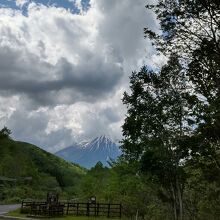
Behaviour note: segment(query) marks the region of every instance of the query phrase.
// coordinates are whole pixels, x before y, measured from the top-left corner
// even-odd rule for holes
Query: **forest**
[[[166,64],[159,68],[144,66],[139,70],[133,72],[130,78],[130,91],[126,91],[122,101],[127,108],[127,112],[123,126],[123,139],[121,143],[122,156],[116,161],[112,161],[109,167],[105,167],[99,162],[96,166],[87,171],[82,169],[76,178],[68,180],[59,179],[59,175],[49,170],[43,172],[54,176],[46,180],[51,181],[64,195],[84,200],[95,194],[98,201],[113,202],[120,202],[123,206],[123,215],[129,219],[162,220],[218,220],[220,215],[220,68],[220,0],[158,0],[156,4],[146,6],[146,10],[150,10],[156,15],[159,22],[160,30],[155,32],[148,27],[144,27],[143,34],[146,39],[150,40],[157,54],[167,60]],[[0,173],[4,174],[3,163],[0,163]],[[33,167],[27,175],[32,175],[35,165]],[[28,194],[26,189],[26,196],[33,196],[33,191]],[[41,177],[36,175],[39,182]],[[4,134],[0,137],[5,140]],[[20,199],[25,196],[21,193]],[[22,187],[18,185],[19,191]],[[68,173],[65,177],[70,177]]]

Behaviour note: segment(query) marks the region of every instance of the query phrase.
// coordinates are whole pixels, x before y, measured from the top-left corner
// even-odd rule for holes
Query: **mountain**
[[[83,144],[75,144],[69,147],[62,149],[54,154],[68,161],[72,162],[77,163],[84,167],[89,168],[93,167],[99,161],[103,163],[103,165],[108,166],[108,161],[110,161],[110,159],[115,159],[122,154],[118,146],[111,140],[108,137],[104,136],[99,136],[101,137],[97,137],[90,142],[86,142]]]
[[[0,137],[0,201],[14,202],[20,201],[20,199],[29,198],[45,198],[47,192],[53,190],[60,192],[62,194],[68,195],[66,190],[74,192],[79,183],[80,178],[85,174],[85,169],[75,164],[66,161],[31,144],[23,142],[15,141],[9,138],[4,138]],[[10,201],[6,200],[10,198]],[[13,180],[16,184],[14,185]]]

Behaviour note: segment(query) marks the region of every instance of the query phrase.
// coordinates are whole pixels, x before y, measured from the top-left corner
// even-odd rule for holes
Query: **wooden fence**
[[[36,216],[48,216],[52,217],[53,216],[64,215],[89,216],[102,216],[114,218],[121,218],[122,214],[122,206],[121,204],[101,203],[95,203],[87,202],[89,203],[69,202],[59,203],[56,205],[48,205],[46,202],[22,201],[21,208],[21,212]]]
[[[73,215],[80,216],[78,215],[89,216],[99,216],[112,217],[121,218],[122,214],[122,208],[121,204],[100,203],[99,203],[67,203],[66,206],[67,206],[66,210],[66,214],[69,215]]]

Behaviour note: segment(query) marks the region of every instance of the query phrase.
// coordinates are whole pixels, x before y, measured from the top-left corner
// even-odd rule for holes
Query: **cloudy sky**
[[[143,36],[143,29],[146,25],[156,31],[158,25],[154,15],[145,9],[145,5],[151,0],[11,0],[0,0],[0,127],[6,126],[12,130],[14,139],[33,143],[49,151],[54,152],[73,143],[91,139],[99,135],[105,134],[116,140],[121,138],[121,127],[127,110],[121,101],[124,91],[128,91],[129,85],[129,77],[132,71],[137,70],[143,65],[157,66],[161,64],[161,59],[157,57],[149,42]]]

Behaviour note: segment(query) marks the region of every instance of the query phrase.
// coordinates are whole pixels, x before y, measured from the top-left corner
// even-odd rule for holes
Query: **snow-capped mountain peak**
[[[103,135],[93,139],[91,142],[81,142],[81,143],[77,145],[81,147],[78,147],[74,146],[71,148],[69,147],[58,152],[55,154],[69,161],[77,163],[88,168],[94,166],[97,162],[101,161],[104,165],[108,165],[107,161],[111,159],[116,159],[121,153],[120,149],[119,148],[110,138],[105,135]]]
[[[116,148],[116,144],[109,138],[104,135],[103,136],[97,137],[90,142],[86,147],[90,149],[90,151],[96,150],[100,150],[103,149],[109,151],[114,150]]]

